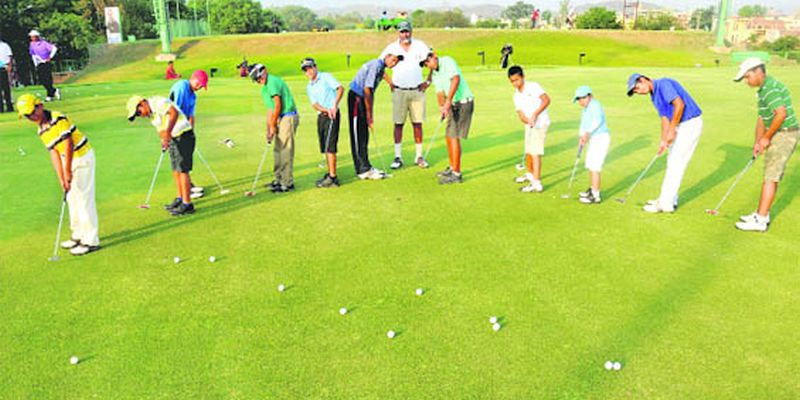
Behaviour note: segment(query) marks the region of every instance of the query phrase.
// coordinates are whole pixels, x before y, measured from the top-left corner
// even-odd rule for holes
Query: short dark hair
[[[766,75],[767,73],[766,66],[763,64],[762,64],[758,66],[754,69],[759,69]]]
[[[511,66],[508,70],[507,74],[509,78],[515,75],[519,75],[523,77],[524,77],[524,72],[522,67],[518,65]]]

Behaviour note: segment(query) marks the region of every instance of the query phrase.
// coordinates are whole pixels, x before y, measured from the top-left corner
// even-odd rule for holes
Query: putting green
[[[216,77],[198,99],[198,146],[231,194],[220,196],[197,158],[193,177],[208,189],[194,216],[172,218],[159,208],[175,196],[169,172],[159,174],[151,210],[140,210],[159,152],[155,131],[145,120],[130,125],[124,118],[124,102],[130,94],[167,94],[169,82],[147,81],[63,86],[64,100],[48,106],[67,113],[88,136],[97,154],[97,194],[103,250],[80,259],[63,254],[61,262],[49,263],[61,196],[48,159],[31,123],[0,113],[0,373],[0,392],[11,398],[191,398],[792,398],[800,395],[796,371],[800,356],[797,238],[800,234],[798,155],[792,159],[772,213],[773,225],[765,235],[735,231],[733,221],[756,207],[763,161],[759,159],[714,218],[703,212],[716,204],[750,156],[756,112],[754,90],[732,82],[733,68],[638,69],[654,77],[671,76],[684,83],[704,111],[705,128],[681,189],[681,208],[673,215],[650,215],[639,210],[643,202],[657,195],[665,161],[660,159],[624,205],[612,201],[628,188],[657,149],[659,121],[647,97],[626,98],[623,85],[632,68],[529,68],[528,79],[539,81],[552,97],[552,124],[547,141],[541,194],[521,194],[513,180],[522,151],[522,128],[512,108],[512,89],[502,73],[467,67],[464,72],[477,98],[471,138],[463,143],[465,184],[441,187],[433,174],[447,165],[441,136],[434,145],[428,171],[409,166],[382,182],[355,181],[347,136],[339,138],[341,188],[321,190],[312,185],[322,174],[313,116],[300,77],[286,78],[301,108],[295,169],[298,191],[283,195],[272,195],[260,186],[255,198],[245,198],[263,148],[264,114],[257,87],[245,80]],[[569,97],[579,84],[590,84],[606,110],[613,141],[603,177],[603,204],[593,207],[562,199],[574,160],[580,109]],[[391,160],[390,91],[379,88],[371,159],[378,166]],[[769,68],[800,99],[798,68]],[[436,128],[433,93],[428,95],[427,139]],[[579,171],[574,192],[588,186],[586,171]],[[488,318],[500,315],[504,328],[494,333]],[[404,156],[410,161],[413,148],[407,126]],[[622,362],[621,372],[604,370],[606,360]],[[218,143],[226,137],[237,143],[232,149]],[[72,355],[82,358],[76,367],[68,363]],[[337,74],[346,83],[352,74]]]

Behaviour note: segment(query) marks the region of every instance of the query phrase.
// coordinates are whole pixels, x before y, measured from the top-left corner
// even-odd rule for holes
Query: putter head
[[[620,202],[618,203],[624,204],[626,200],[625,198],[615,198],[615,201]]]
[[[716,216],[718,215],[718,211],[717,210],[707,209],[704,211],[709,215]]]
[[[143,205],[139,205],[138,208],[143,209],[150,209],[150,205],[148,204],[141,204]]]
[[[253,197],[255,193],[252,191],[247,191],[249,192],[245,192],[245,196],[248,197]]]
[[[224,189],[220,191],[220,195],[225,195],[230,193],[230,190],[228,189]]]
[[[60,257],[58,256],[53,256],[49,258],[48,257],[48,261],[55,262],[55,261],[59,261],[60,259]]]
[[[516,166],[515,166],[518,171],[521,171],[525,169],[525,166],[522,164],[516,164]]]

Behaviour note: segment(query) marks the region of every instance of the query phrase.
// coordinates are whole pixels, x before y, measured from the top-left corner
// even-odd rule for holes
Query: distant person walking
[[[12,112],[14,108],[11,96],[11,87],[13,68],[13,54],[9,45],[0,39],[0,113],[5,112]],[[2,107],[5,103],[5,109]]]
[[[36,70],[39,83],[43,85],[46,90],[46,94],[45,101],[52,101],[54,98],[60,100],[60,90],[53,86],[52,69],[52,59],[56,54],[58,50],[56,46],[41,38],[40,32],[32,29],[29,33],[30,42],[29,51],[31,56]]]

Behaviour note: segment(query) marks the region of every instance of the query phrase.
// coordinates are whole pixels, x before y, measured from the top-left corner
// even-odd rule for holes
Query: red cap
[[[197,70],[192,73],[190,80],[195,80],[199,83],[199,87],[207,89],[208,82],[209,78],[207,74],[204,70]]]

